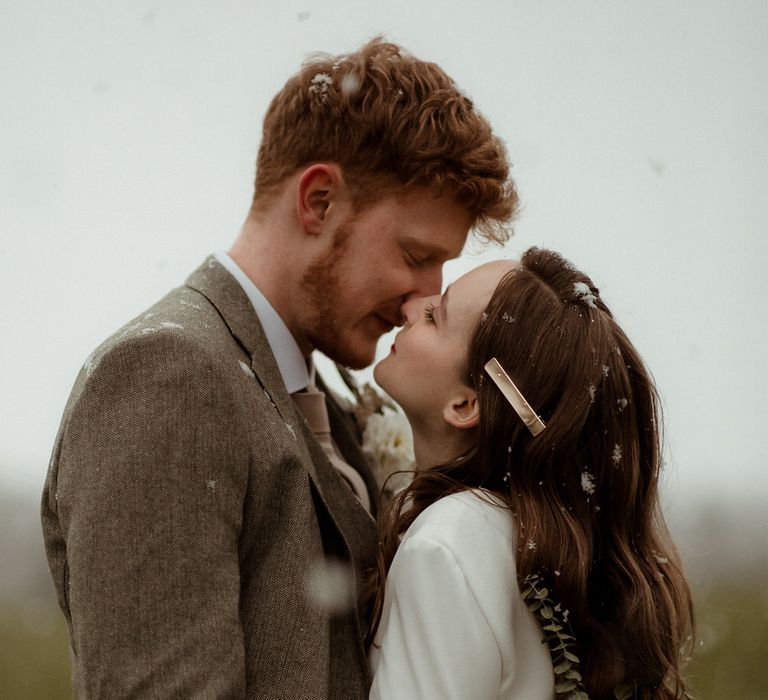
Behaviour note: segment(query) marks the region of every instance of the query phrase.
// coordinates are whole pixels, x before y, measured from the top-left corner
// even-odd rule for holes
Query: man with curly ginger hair
[[[74,690],[77,697],[364,698],[370,683],[364,648],[365,612],[359,602],[362,571],[374,562],[376,482],[360,450],[357,432],[335,400],[317,393],[310,355],[315,348],[346,367],[361,368],[371,363],[379,336],[402,323],[401,305],[413,297],[440,293],[442,263],[459,255],[471,228],[485,241],[506,241],[517,203],[505,150],[484,119],[439,66],[418,60],[395,45],[376,38],[351,55],[312,57],[273,99],[265,117],[252,205],[246,221],[229,252],[212,255],[178,288],[104,342],[84,364],[64,412],[43,495],[42,516],[47,555],[70,633]]]

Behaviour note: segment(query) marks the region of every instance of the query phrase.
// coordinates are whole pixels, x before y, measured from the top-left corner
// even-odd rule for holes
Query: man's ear
[[[337,165],[330,163],[320,163],[309,166],[301,174],[298,181],[296,207],[298,220],[304,232],[310,235],[319,235],[324,229],[332,212],[340,203],[344,188],[344,180],[341,170]]]
[[[446,405],[443,414],[444,420],[450,425],[459,429],[467,429],[476,427],[479,422],[480,417],[479,402],[477,392],[467,387],[462,387],[459,391],[455,393]]]

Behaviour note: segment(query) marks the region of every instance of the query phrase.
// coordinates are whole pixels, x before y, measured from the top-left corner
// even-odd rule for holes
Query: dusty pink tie
[[[363,506],[370,512],[371,504],[365,482],[357,471],[340,457],[333,444],[324,392],[319,391],[314,383],[310,383],[305,390],[293,393],[292,397],[306,419],[309,426],[332,465],[346,481],[355,495]]]

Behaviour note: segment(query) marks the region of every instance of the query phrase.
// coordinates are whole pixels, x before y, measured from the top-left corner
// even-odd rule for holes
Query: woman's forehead
[[[446,291],[453,290],[450,295],[454,297],[468,297],[492,294],[503,277],[510,271],[519,267],[519,262],[511,260],[500,260],[486,263],[470,271],[455,281]]]
[[[446,314],[448,318],[464,317],[471,321],[484,309],[502,278],[509,272],[519,266],[516,261],[504,260],[484,264],[472,270],[461,277],[448,287],[443,295],[443,302],[446,306]]]

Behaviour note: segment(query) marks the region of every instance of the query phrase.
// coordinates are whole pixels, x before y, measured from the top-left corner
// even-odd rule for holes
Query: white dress
[[[483,491],[469,491],[444,497],[424,510],[405,533],[387,576],[382,616],[370,655],[373,683],[370,695],[371,700],[543,700],[554,699],[554,677],[550,655],[538,623],[519,596],[514,555],[516,540],[514,521],[509,510],[488,501],[493,498]]]

